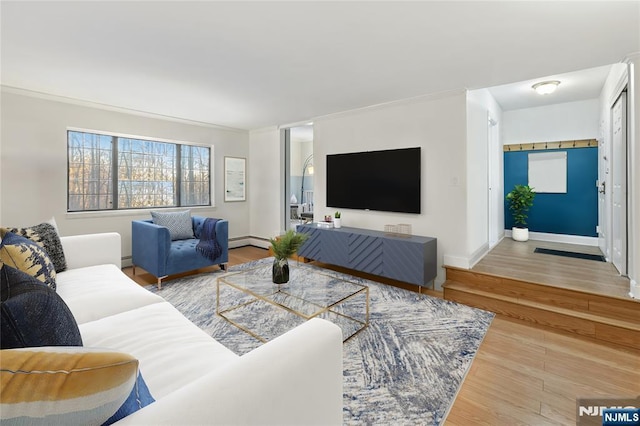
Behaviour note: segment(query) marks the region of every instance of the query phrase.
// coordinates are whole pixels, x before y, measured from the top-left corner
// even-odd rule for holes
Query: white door
[[[603,135],[608,132],[608,128],[605,129],[603,121],[600,128],[600,137],[598,147],[598,179],[597,183],[598,191],[598,245],[608,262],[611,262],[610,245],[610,203],[607,201],[610,196],[611,188],[609,155],[610,138]]]
[[[623,92],[614,104],[612,108],[612,162],[611,166],[612,186],[612,261],[614,265],[622,275],[627,275],[627,157],[626,114],[626,92]]]

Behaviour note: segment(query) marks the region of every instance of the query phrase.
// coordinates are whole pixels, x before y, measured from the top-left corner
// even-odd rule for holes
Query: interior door
[[[614,104],[611,111],[612,115],[612,162],[611,166],[612,184],[612,260],[614,265],[622,275],[627,275],[627,168],[626,101],[626,92],[623,92]]]
[[[598,146],[598,180],[597,184],[598,190],[598,246],[609,263],[611,260],[610,245],[610,203],[606,201],[610,196],[611,189],[609,157],[610,159],[609,149],[610,143],[609,138],[604,136],[606,131],[603,123],[601,126],[601,135]]]

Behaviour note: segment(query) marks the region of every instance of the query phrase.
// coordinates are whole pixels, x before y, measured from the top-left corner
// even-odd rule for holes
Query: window
[[[83,132],[69,130],[68,135],[68,212],[127,209],[194,206],[211,206],[210,181],[210,168],[211,148],[207,147],[113,135]]]

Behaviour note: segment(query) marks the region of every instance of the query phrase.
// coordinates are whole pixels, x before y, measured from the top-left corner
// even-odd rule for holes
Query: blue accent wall
[[[535,232],[597,237],[596,228],[598,221],[598,194],[596,184],[598,172],[598,147],[592,147],[567,149],[567,194],[536,193],[533,206],[529,212],[527,224],[530,231]],[[528,153],[542,151],[514,151],[504,152],[504,181],[505,195],[512,190],[515,184],[528,184]],[[511,213],[505,199],[505,229],[510,230],[514,224]],[[545,152],[566,150],[545,150]]]

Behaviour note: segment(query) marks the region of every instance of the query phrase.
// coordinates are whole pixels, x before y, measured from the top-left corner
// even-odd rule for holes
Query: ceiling
[[[613,65],[606,65],[598,67],[567,73],[550,75],[537,78],[488,88],[492,95],[504,110],[511,110],[544,106],[552,104],[577,101],[598,98],[608,75]],[[535,83],[552,80],[561,81],[554,94],[541,95],[534,91],[532,87]]]
[[[80,1],[13,2],[4,0],[0,3],[1,35],[1,85],[241,129],[298,123],[333,113],[445,91],[509,85],[490,89],[505,109],[528,107],[528,102],[516,92],[539,78],[586,70],[592,78],[576,78],[575,85],[563,82],[556,93],[570,93],[597,98],[597,89],[587,87],[594,78],[602,85],[603,66],[619,62],[628,54],[640,51],[640,1],[566,2],[484,2],[286,1],[229,2],[207,1],[183,2],[157,1],[124,2]]]

